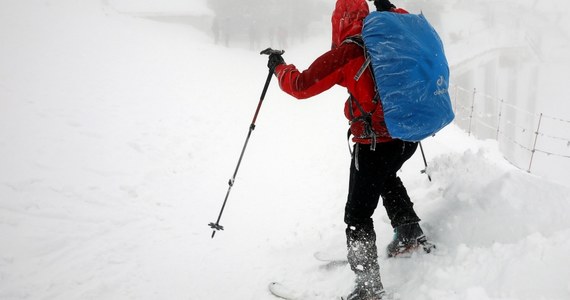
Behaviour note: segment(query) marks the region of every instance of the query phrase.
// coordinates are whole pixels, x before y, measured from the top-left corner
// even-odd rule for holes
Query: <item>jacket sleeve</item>
[[[334,49],[316,59],[307,70],[300,72],[293,64],[289,65],[283,64],[276,67],[275,72],[282,90],[294,97],[298,99],[305,99],[319,94],[342,82],[343,78],[342,68],[345,63],[343,60],[342,51]]]

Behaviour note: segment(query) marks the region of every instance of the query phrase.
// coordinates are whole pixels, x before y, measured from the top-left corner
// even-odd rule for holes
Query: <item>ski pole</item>
[[[253,119],[249,127],[249,130],[243,147],[233,175],[231,179],[229,179],[228,185],[229,185],[224,201],[216,222],[214,224],[213,222],[208,224],[213,230],[211,238],[214,238],[216,232],[225,229],[219,223],[225,208],[231,189],[233,186],[240,166],[247,146],[252,133],[255,128],[255,124],[267,91],[271,80],[273,76],[274,70],[269,68],[269,72],[262,91]],[[267,55],[276,54],[281,55],[285,52],[282,50],[274,50],[269,48],[259,53],[262,55]]]
[[[422,171],[421,169],[421,173],[425,173],[427,175],[428,179],[430,182],[432,181],[430,176],[431,175],[427,174],[427,163],[423,148],[421,142],[419,142],[419,144],[423,160],[425,167]]]

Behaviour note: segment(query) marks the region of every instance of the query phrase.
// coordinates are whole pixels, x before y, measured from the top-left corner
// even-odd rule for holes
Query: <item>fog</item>
[[[239,1],[184,0],[0,0],[0,299],[214,299],[275,300],[266,287],[276,280],[298,292],[299,299],[335,299],[350,292],[355,275],[348,266],[327,269],[312,256],[316,252],[328,253],[333,258],[345,258],[345,226],[343,219],[350,161],[346,138],[347,121],[342,110],[347,93],[338,86],[307,101],[296,101],[280,90],[273,78],[220,225],[226,228],[212,240],[210,224],[218,214],[267,74],[267,57],[258,54],[265,47],[285,48],[285,60],[303,70],[320,54],[330,49],[330,16],[335,1]],[[384,287],[408,300],[570,299],[570,218],[570,182],[570,102],[567,95],[570,45],[567,0],[538,1],[524,0],[483,1],[452,0],[448,1],[393,1],[413,12],[422,11],[440,32],[451,68],[451,96],[457,116],[454,123],[422,142],[432,182],[420,171],[426,167],[419,151],[398,172],[421,216],[425,233],[439,247],[433,255],[415,255],[404,260],[379,257]],[[379,210],[374,217],[379,250],[388,244],[393,234],[389,219]]]
[[[408,0],[392,2],[414,13],[423,13],[438,31],[444,42],[451,70],[452,95],[458,117],[455,122],[469,133],[483,139],[497,139],[507,159],[517,167],[561,181],[558,174],[570,168],[570,101],[568,93],[570,62],[570,19],[566,17],[570,11],[569,1],[512,0],[492,1],[453,0],[448,1]],[[269,1],[255,0],[233,1],[216,0],[184,1],[175,0],[161,1],[110,0],[108,5],[125,13],[166,22],[189,24],[209,36],[212,43],[229,49],[243,49],[256,52],[267,47],[286,49],[286,59],[309,49],[312,40],[330,38],[330,16],[336,1],[309,0]],[[301,59],[306,64],[297,66],[304,69],[313,58],[305,55]],[[539,124],[542,128],[537,137],[535,133]],[[538,145],[538,157],[534,157]]]
[[[330,13],[334,7],[334,3],[321,0],[290,0],[286,1],[266,0],[227,1],[221,0],[181,1],[177,0],[167,1],[159,1],[110,0],[110,5],[121,11],[153,18],[158,18],[163,21],[188,22],[212,36],[215,43],[229,47],[245,47],[252,50],[270,45],[274,47],[287,48],[293,43],[303,42],[309,36],[323,33],[323,20],[330,17]]]
[[[290,46],[288,40],[302,41],[308,36],[330,33],[330,15],[334,7],[335,1],[316,0],[291,0],[287,1],[269,0],[250,0],[236,1],[214,0],[168,0],[164,1],[144,0],[101,0],[104,6],[109,6],[122,12],[150,16],[171,16],[173,20],[189,22],[206,32],[223,45],[256,48],[268,44],[285,47]],[[521,30],[533,36],[558,34],[558,38],[567,43],[570,38],[570,21],[566,17],[570,10],[570,4],[563,0],[510,0],[494,1],[486,0],[472,1],[466,0],[436,1],[420,0],[392,1],[397,6],[402,7],[413,13],[424,13],[436,29],[449,31],[450,35],[443,37],[446,42],[454,42],[467,38],[476,31],[508,23],[514,33]],[[452,18],[456,11],[460,11],[461,18],[457,19],[446,28],[441,28],[441,19]],[[465,20],[465,12],[471,16]],[[184,16],[186,20],[174,18]]]

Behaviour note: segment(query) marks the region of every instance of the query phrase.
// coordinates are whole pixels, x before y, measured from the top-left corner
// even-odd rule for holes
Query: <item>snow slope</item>
[[[267,75],[266,58],[244,50],[215,47],[208,37],[190,28],[128,17],[103,9],[98,1],[31,1],[3,0],[0,4],[0,160],[0,299],[272,299],[265,286],[276,279],[301,292],[306,299],[331,299],[351,290],[352,272],[346,267],[324,271],[313,257],[315,250],[342,257],[344,241],[342,217],[347,185],[349,157],[345,139],[346,122],[341,111],[346,92],[338,87],[309,101],[293,101],[271,85],[221,223],[227,228],[212,240],[207,223],[215,221]],[[424,166],[419,153],[400,172],[423,220],[425,231],[439,247],[437,253],[398,260],[381,259],[382,274],[387,288],[400,294],[402,299],[570,299],[570,220],[565,216],[570,209],[570,189],[518,170],[503,160],[495,143],[472,140],[452,125],[435,138],[424,141],[432,182],[419,172]],[[287,50],[286,59],[303,68],[328,47],[327,36]],[[380,250],[392,237],[388,221],[380,208],[375,217]]]

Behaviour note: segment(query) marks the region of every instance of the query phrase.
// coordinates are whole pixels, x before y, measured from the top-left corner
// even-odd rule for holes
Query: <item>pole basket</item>
[[[216,223],[212,223],[214,222],[208,224],[212,229],[220,231],[224,230],[224,227],[223,226]]]

